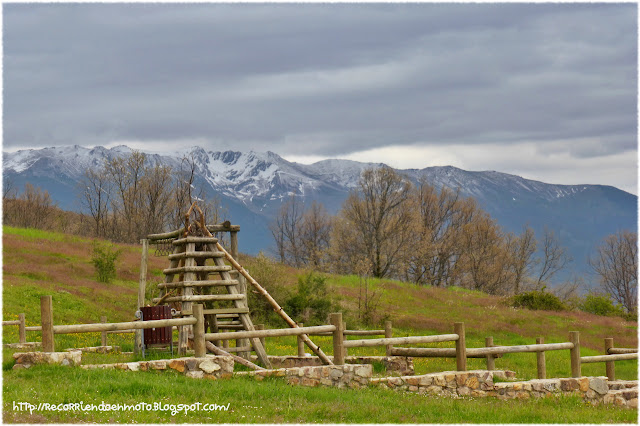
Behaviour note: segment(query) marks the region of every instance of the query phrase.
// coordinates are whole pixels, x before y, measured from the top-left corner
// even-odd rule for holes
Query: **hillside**
[[[603,237],[623,229],[637,230],[637,196],[610,186],[592,185],[563,185],[539,182],[496,171],[468,171],[449,166],[397,171],[416,183],[422,178],[438,189],[460,190],[461,195],[474,198],[507,231],[520,233],[524,225],[530,225],[540,239],[546,226],[556,233],[575,261],[557,276],[558,282],[570,278],[572,272],[582,276],[588,271],[587,257]],[[274,244],[267,224],[273,220],[284,200],[295,194],[309,205],[313,201],[320,201],[331,214],[337,212],[350,191],[355,187],[363,170],[370,167],[382,167],[384,164],[332,159],[308,165],[288,161],[273,152],[216,152],[194,147],[172,155],[146,154],[150,163],[167,165],[177,170],[185,153],[192,156],[196,169],[196,185],[201,186],[209,198],[218,197],[234,222],[242,225],[240,246],[251,255],[266,250]],[[62,209],[78,210],[80,205],[77,198],[78,183],[87,168],[98,169],[106,159],[129,155],[132,150],[125,146],[111,148],[74,146],[25,150],[4,154],[3,171],[5,178],[21,189],[26,181],[48,191]]]
[[[96,322],[101,315],[106,315],[110,321],[131,321],[136,307],[137,282],[139,274],[140,246],[118,245],[124,251],[117,263],[117,280],[110,284],[96,283],[90,257],[92,248],[91,240],[63,234],[7,227],[3,228],[3,320],[14,319],[20,311],[26,313],[27,322],[36,325],[39,321],[39,296],[52,293],[54,302],[54,320],[56,324],[64,324]],[[473,291],[456,288],[444,289],[418,286],[397,281],[371,280],[369,292],[380,294],[376,318],[381,320],[383,316],[393,321],[394,328],[405,334],[451,332],[453,322],[464,321],[470,339],[476,339],[483,342],[485,336],[494,336],[497,345],[502,339],[530,342],[538,336],[544,336],[547,342],[565,341],[569,330],[580,330],[582,347],[601,353],[604,337],[615,337],[615,345],[621,347],[637,347],[637,323],[625,321],[616,317],[604,317],[578,312],[531,311],[509,307],[505,299]],[[331,296],[347,313],[347,321],[353,322],[358,304],[359,278],[329,275],[327,282]],[[279,266],[277,281],[282,284],[281,294],[294,292],[297,279],[304,271]],[[167,258],[153,256],[152,250],[149,259],[149,284],[160,282],[161,270],[167,267]],[[247,256],[241,256],[240,260],[255,276],[259,273],[255,259]]]

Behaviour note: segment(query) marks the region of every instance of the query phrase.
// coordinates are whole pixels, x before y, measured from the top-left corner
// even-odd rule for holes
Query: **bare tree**
[[[304,212],[302,219],[300,234],[300,240],[302,247],[302,255],[304,263],[316,269],[321,269],[324,263],[329,244],[331,221],[330,217],[323,205],[314,201],[309,209]]]
[[[372,269],[370,274],[375,277],[383,277],[393,273],[393,269],[400,260],[401,255],[406,252],[406,244],[412,233],[411,225],[412,215],[410,204],[410,191],[412,187],[411,183],[391,169],[385,168],[365,170],[360,179],[358,189],[352,192],[344,203],[340,214],[343,219],[342,225],[347,225],[343,231],[355,234],[351,240],[351,244],[357,244],[357,250],[363,257],[367,258]]]
[[[515,294],[519,294],[524,281],[531,273],[532,268],[535,266],[536,262],[534,255],[536,251],[536,241],[534,231],[527,225],[519,236],[516,237],[508,233],[506,244],[511,256],[511,261],[510,265],[513,272],[513,290]]]
[[[109,211],[111,200],[111,185],[107,175],[103,170],[94,171],[93,169],[87,169],[84,174],[80,182],[80,190],[81,204],[89,213],[93,220],[95,236],[102,237],[106,236],[106,223],[108,219]]]
[[[459,271],[458,262],[461,254],[460,237],[463,227],[474,219],[478,209],[473,199],[460,197],[459,191],[452,191],[444,187],[439,192],[423,178],[414,194],[416,201],[416,222],[412,225],[415,231],[414,240],[408,248],[407,259],[407,278],[415,283],[432,285],[437,287],[455,285]]]
[[[555,274],[565,268],[573,260],[567,252],[566,248],[562,247],[559,240],[553,231],[545,227],[543,238],[541,243],[542,247],[542,255],[539,261],[540,268],[537,277],[537,288],[547,284]]]
[[[603,290],[607,293],[617,302],[625,308],[628,313],[637,313],[637,288],[638,284],[637,255],[637,233],[624,230],[612,235],[607,236],[597,248],[595,255],[589,258],[589,264],[598,277]]]

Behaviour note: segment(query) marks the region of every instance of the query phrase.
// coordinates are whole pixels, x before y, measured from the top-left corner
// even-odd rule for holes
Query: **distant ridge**
[[[507,231],[519,232],[528,223],[540,237],[545,226],[554,230],[574,258],[573,268],[581,274],[587,271],[586,256],[603,237],[622,229],[637,230],[637,196],[610,186],[598,185],[562,185],[545,183],[495,171],[467,171],[451,166],[397,170],[416,183],[423,175],[428,182],[438,188],[460,189],[461,195],[474,197]],[[381,163],[363,163],[347,160],[330,159],[307,165],[287,161],[274,152],[206,151],[198,146],[188,151],[197,164],[197,177],[204,185],[209,195],[216,194],[229,210],[229,219],[242,226],[240,243],[243,250],[254,254],[271,246],[272,242],[267,226],[279,209],[282,202],[292,195],[300,196],[305,202],[320,201],[332,213],[337,212],[350,190],[356,187],[361,173],[367,168],[385,166]],[[106,158],[128,154],[132,150],[124,145],[109,149],[102,147],[89,148],[73,146],[25,150],[3,154],[3,174],[21,188],[26,181],[46,189],[63,209],[78,210],[76,191],[78,181],[86,168],[98,168]],[[148,154],[150,161],[179,167],[183,156],[177,155]]]

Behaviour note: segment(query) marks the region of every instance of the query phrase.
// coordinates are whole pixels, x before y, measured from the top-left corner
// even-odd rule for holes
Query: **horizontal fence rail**
[[[54,325],[53,330],[54,334],[63,334],[82,333],[127,330],[132,330],[156,328],[171,326],[193,325],[197,322],[196,318],[189,317],[187,318],[169,319],[142,321],[115,323],[98,323],[88,324],[66,325]]]
[[[324,326],[302,327],[283,329],[257,330],[253,331],[228,332],[220,333],[205,333],[205,340],[209,341],[220,340],[230,340],[244,338],[282,337],[283,336],[293,336],[305,334],[309,334],[315,332],[332,332],[336,330],[336,327],[332,325],[328,325]]]
[[[627,353],[625,354],[604,355],[596,356],[586,356],[580,358],[581,363],[593,363],[614,361],[627,360],[638,359],[638,353]]]
[[[616,354],[629,354],[638,353],[638,349],[636,348],[610,348],[606,351],[611,355]]]
[[[361,347],[369,347],[402,344],[434,343],[438,342],[456,341],[460,338],[458,334],[448,334],[444,335],[422,336],[397,337],[395,338],[368,339],[356,340],[344,340],[344,347],[348,348]]]

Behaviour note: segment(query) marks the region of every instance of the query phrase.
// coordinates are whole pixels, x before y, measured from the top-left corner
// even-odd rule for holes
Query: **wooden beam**
[[[235,332],[215,333],[207,333],[204,338],[209,341],[214,340],[230,340],[244,338],[278,337],[285,336],[303,335],[309,333],[307,332],[315,330],[322,331],[332,331],[336,329],[333,325],[328,325],[324,326],[320,326],[297,328],[260,330]]]
[[[354,340],[348,340],[344,341],[344,345],[346,348],[361,347],[368,347],[392,345],[442,342],[449,341],[458,341],[458,334],[448,334],[446,335],[416,336],[389,338]]]
[[[493,354],[489,354],[486,356],[487,370],[491,371],[495,370],[495,357]],[[488,347],[493,347],[494,345],[493,338],[494,337],[490,336],[485,338],[485,346]]]
[[[204,280],[200,281],[184,281],[168,283],[159,283],[157,288],[170,288],[193,287],[205,287],[220,286],[237,285],[239,284],[238,280]]]
[[[537,379],[546,379],[546,366],[545,351],[536,351],[537,369]],[[536,344],[539,345],[544,344],[544,337],[536,337]]]
[[[454,325],[454,333],[459,336],[456,342],[456,363],[457,371],[467,371],[467,364],[466,343],[464,323],[460,322],[456,322]]]
[[[167,319],[159,320],[141,321],[114,323],[98,323],[88,324],[66,325],[59,325],[53,326],[53,334],[59,334],[85,333],[92,332],[113,331],[120,330],[145,329],[171,326],[188,325],[192,325],[196,323],[196,319],[192,317],[187,318]]]
[[[602,355],[598,356],[591,356],[581,357],[580,360],[581,363],[592,363],[601,362],[614,361],[627,360],[638,359],[638,353],[630,353],[628,354]]]
[[[52,295],[47,295],[45,296],[41,296],[40,300],[41,304],[41,314],[42,348],[43,352],[55,352],[54,334],[53,325],[53,318]]]
[[[344,325],[342,319],[342,313],[330,313],[330,320],[331,324],[335,329],[333,333],[333,350],[334,354],[333,361],[335,365],[344,365],[345,361],[345,354],[344,335],[343,333],[344,329]]]
[[[581,365],[580,348],[579,331],[570,331],[569,333],[570,337],[569,341],[573,344],[573,348],[570,349],[571,369],[571,373],[573,378],[577,378],[581,377]]]

